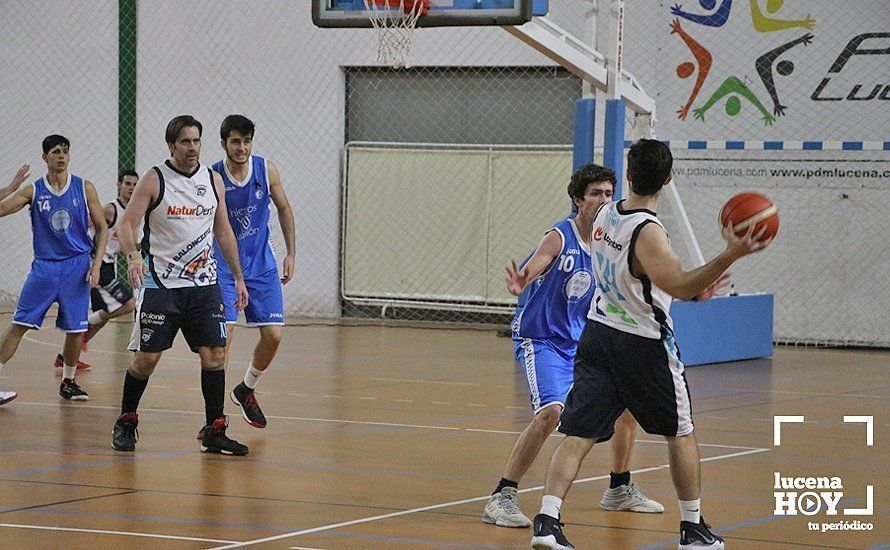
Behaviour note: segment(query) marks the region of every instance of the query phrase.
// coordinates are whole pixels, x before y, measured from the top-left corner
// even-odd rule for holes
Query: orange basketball
[[[741,236],[745,234],[751,225],[755,225],[755,234],[765,227],[766,230],[760,240],[772,239],[777,233],[779,226],[779,218],[777,209],[773,202],[765,196],[751,192],[746,192],[735,195],[724,205],[720,213],[719,220],[721,230],[731,221],[735,234]]]

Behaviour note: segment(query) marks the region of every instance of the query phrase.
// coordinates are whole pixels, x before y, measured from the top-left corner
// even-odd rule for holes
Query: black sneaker
[[[231,391],[230,395],[233,402],[238,405],[246,422],[252,426],[259,428],[265,428],[267,424],[266,419],[261,410],[256,399],[254,391],[248,387],[242,382]]]
[[[227,437],[225,433],[228,425],[226,416],[221,416],[215,420],[212,424],[207,426],[201,441],[201,451],[220,454],[240,456],[247,455],[249,451],[248,447],[237,442]]]
[[[66,399],[74,401],[85,401],[89,400],[88,394],[79,387],[73,379],[63,379],[62,383],[61,383],[59,392],[60,396]]]
[[[134,451],[136,442],[138,439],[138,415],[135,413],[125,413],[119,416],[115,423],[113,431],[113,448],[118,451]]]
[[[533,536],[531,542],[532,548],[536,550],[572,550],[575,548],[566,538],[562,531],[563,524],[557,519],[544,514],[539,514],[535,516],[533,524]]]
[[[680,528],[680,541],[678,550],[705,548],[716,550],[724,550],[724,540],[710,531],[710,526],[705,523],[702,516],[698,524],[690,522],[681,521]]]
[[[199,441],[203,439],[204,435],[211,427],[210,425],[205,425],[205,426],[201,428],[197,434],[197,440],[200,440]]]

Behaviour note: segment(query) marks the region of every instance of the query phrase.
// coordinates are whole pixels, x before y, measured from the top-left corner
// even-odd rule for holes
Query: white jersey
[[[145,284],[146,288],[181,288],[212,285],[217,283],[216,262],[213,255],[213,239],[214,219],[218,203],[211,170],[208,166],[200,165],[190,174],[180,172],[168,161],[154,168],[160,180],[159,196],[147,211],[143,228],[142,249],[149,271]]]
[[[638,277],[631,272],[631,262],[634,253],[635,243],[641,229],[646,225],[652,223],[664,229],[654,212],[642,209],[624,210],[624,200],[602,206],[594,219],[591,251],[596,287],[588,318],[621,331],[659,340],[673,332],[669,310],[672,298],[669,294],[656,286],[644,275]]]
[[[118,232],[120,226],[119,224],[123,216],[126,206],[121,203],[119,198],[110,203],[114,208],[114,214],[111,223],[108,224],[108,238],[103,259],[103,263],[115,263],[117,256],[120,252],[120,244]],[[138,248],[142,233],[142,229],[137,227],[134,232],[135,241]]]

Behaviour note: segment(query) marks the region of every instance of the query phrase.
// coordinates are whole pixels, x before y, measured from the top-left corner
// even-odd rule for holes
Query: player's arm
[[[527,285],[547,270],[555,260],[562,248],[562,238],[558,231],[552,230],[546,234],[537,248],[521,270],[516,265],[513,261],[506,267],[507,275],[507,287],[509,292],[516,296],[520,295]]]
[[[156,171],[152,168],[137,182],[117,230],[121,251],[126,255],[128,266],[128,277],[131,287],[135,289],[141,286],[148,268],[136,246],[134,229],[142,221],[150,205],[156,201],[160,192],[160,182]]]
[[[114,204],[110,203],[103,206],[103,211],[107,226],[111,226],[114,220],[116,209]]]
[[[5,187],[0,189],[0,200],[2,200],[19,189],[21,185],[29,176],[30,165],[24,164],[13,177],[10,183]]]
[[[91,269],[88,276],[91,287],[96,287],[99,282],[101,266],[109,234],[105,214],[94,185],[88,181],[84,181],[84,187],[89,215],[95,230],[94,241],[94,245],[95,255]]]
[[[225,188],[220,175],[216,171],[211,171],[218,201],[218,205],[214,219],[214,237],[234,277],[236,297],[235,308],[239,311],[244,309],[248,302],[248,293],[244,280],[235,236],[230,224],[225,199]]]
[[[295,224],[292,210],[281,183],[279,171],[273,163],[267,162],[270,196],[276,208],[279,222],[285,242],[287,253],[283,265],[281,283],[286,284],[293,277],[295,266]]]
[[[0,218],[17,212],[26,206],[31,203],[34,190],[33,184],[29,184],[21,188],[13,193],[0,200]]]
[[[683,271],[678,257],[671,247],[666,234],[662,228],[653,222],[644,226],[640,231],[636,241],[634,258],[635,270],[647,275],[654,284],[676,298],[687,300],[694,298],[720,278],[733,262],[744,256],[765,248],[770,241],[758,241],[763,232],[754,235],[754,225],[743,237],[737,237],[730,231],[724,230],[724,237],[727,241],[727,247],[711,261],[700,267],[690,271]]]

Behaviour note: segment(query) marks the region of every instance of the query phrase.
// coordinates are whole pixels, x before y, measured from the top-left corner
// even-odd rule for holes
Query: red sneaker
[[[88,371],[92,369],[92,365],[85,363],[81,361],[78,361],[76,367],[76,371]],[[58,353],[55,363],[55,368],[62,368],[64,364],[64,360],[62,355]]]

